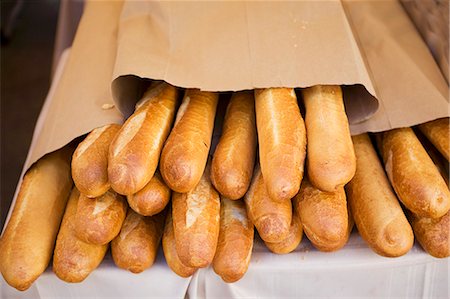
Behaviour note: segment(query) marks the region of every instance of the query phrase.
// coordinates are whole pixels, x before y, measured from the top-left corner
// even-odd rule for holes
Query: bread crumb
[[[114,108],[115,106],[115,105],[110,103],[106,103],[102,105],[102,109],[104,110],[108,110]]]

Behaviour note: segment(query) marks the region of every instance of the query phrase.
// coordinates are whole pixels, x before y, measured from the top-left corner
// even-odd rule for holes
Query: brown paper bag
[[[448,115],[448,88],[429,52],[399,3],[395,0],[379,1],[347,1],[245,2],[139,2],[130,0],[125,2],[120,23],[117,55],[112,84],[114,97],[121,112],[126,116],[132,114],[133,104],[141,96],[141,78],[161,79],[180,87],[194,87],[211,91],[224,91],[283,86],[292,87],[304,87],[319,84],[336,84],[347,85],[344,89],[345,104],[353,135],[368,131],[379,131],[412,125]],[[371,95],[378,97],[378,102]]]
[[[374,132],[387,130],[400,127],[407,127],[439,118],[449,116],[449,91],[448,86],[429,50],[399,2],[395,0],[373,1],[349,1],[345,0],[344,4],[349,20],[357,38],[360,50],[366,62],[375,91],[380,103],[379,110],[368,120],[351,126],[352,132],[354,134],[370,131]]]
[[[335,84],[354,85],[359,96],[352,99],[355,104],[348,111],[350,122],[355,123],[365,120],[378,108],[372,84],[340,1],[250,2],[243,1],[235,2],[175,2],[125,1],[120,23],[117,56],[114,72],[113,93],[119,108],[126,117],[132,113],[133,107],[129,102],[135,103],[141,92],[139,87],[141,78],[161,79],[179,87],[193,87],[209,91],[232,91],[276,86],[295,87],[304,87],[319,84]]]
[[[104,109],[113,104],[110,86],[116,51],[118,20],[123,5],[123,1],[88,1],[66,64],[60,75],[59,85],[52,86],[35,128],[35,131],[24,169],[28,169],[30,165],[47,153],[60,148],[75,138],[84,134],[97,127],[110,123],[121,123],[124,119],[117,109]]]

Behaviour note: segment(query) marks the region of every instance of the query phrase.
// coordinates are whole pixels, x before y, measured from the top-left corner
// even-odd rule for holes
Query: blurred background
[[[3,227],[28,150],[32,137],[35,124],[49,88],[53,71],[63,50],[71,44],[83,7],[83,1],[72,0],[1,0],[1,25],[0,76],[1,80],[0,135],[1,140],[0,157],[1,166],[0,179],[0,227]]]

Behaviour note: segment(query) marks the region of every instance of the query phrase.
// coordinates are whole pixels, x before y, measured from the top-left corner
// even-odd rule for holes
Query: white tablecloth
[[[357,297],[410,298],[414,297],[429,298],[449,298],[449,259],[436,259],[428,255],[417,245],[405,256],[398,258],[384,258],[377,255],[370,250],[355,231],[347,244],[342,250],[332,253],[322,253],[313,248],[305,237],[295,252],[287,255],[276,255],[269,252],[258,238],[255,244],[249,270],[241,280],[232,284],[226,284],[209,268],[200,270],[191,278],[185,279],[173,274],[166,264],[161,249],[153,267],[140,274],[133,274],[115,267],[109,253],[102,264],[84,282],[77,284],[68,284],[58,279],[49,268],[27,292],[19,292],[8,286],[4,280],[0,280],[0,298],[34,299],[59,298],[185,298],[249,298],[336,297]],[[47,106],[52,103],[51,99],[54,87],[58,82],[68,56],[65,52],[60,62],[38,123],[45,120]],[[34,135],[39,135],[39,125],[37,125]]]
[[[245,276],[236,283],[226,284],[209,268],[200,270],[190,279],[181,278],[172,273],[166,264],[161,249],[154,266],[140,274],[134,274],[118,268],[113,263],[109,254],[98,269],[93,272],[84,282],[77,284],[68,284],[58,279],[50,268],[40,277],[29,291],[21,293],[11,288],[2,280],[0,286],[2,298],[32,299],[57,298],[184,298],[187,293],[188,298],[294,298],[343,297],[385,298],[449,298],[449,259],[434,259],[416,245],[406,256],[394,259],[381,257],[369,250],[355,231],[345,248],[334,253],[322,253],[313,248],[308,240],[304,239],[295,252],[281,256],[270,253],[259,240],[255,246],[249,269]]]

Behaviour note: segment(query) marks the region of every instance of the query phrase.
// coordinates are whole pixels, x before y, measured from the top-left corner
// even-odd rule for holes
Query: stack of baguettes
[[[274,253],[283,254],[293,251],[301,241],[303,232],[319,251],[335,251],[345,246],[353,226],[353,218],[362,237],[375,252],[383,256],[394,257],[407,253],[413,245],[413,229],[421,246],[434,257],[445,257],[450,255],[449,221],[450,195],[444,178],[448,178],[449,140],[449,119],[442,119],[421,125],[417,129],[421,142],[411,128],[397,129],[375,135],[384,170],[368,133],[351,138],[340,86],[316,86],[300,90],[302,101],[298,101],[295,89],[275,88],[233,93],[224,117],[221,137],[214,152],[209,157],[219,94],[191,89],[186,90],[180,105],[180,90],[164,82],[153,82],[136,106],[135,112],[122,126],[111,124],[94,130],[74,149],[69,145],[40,159],[26,173],[10,219],[0,241],[0,269],[6,281],[17,289],[24,290],[44,271],[53,255],[53,270],[60,279],[69,282],[82,282],[100,263],[110,245],[114,264],[137,274],[152,266],[161,240],[167,263],[174,272],[183,277],[191,276],[196,270],[212,264],[214,270],[226,282],[238,281],[245,273],[249,265],[254,239],[254,228],[269,249]]]

